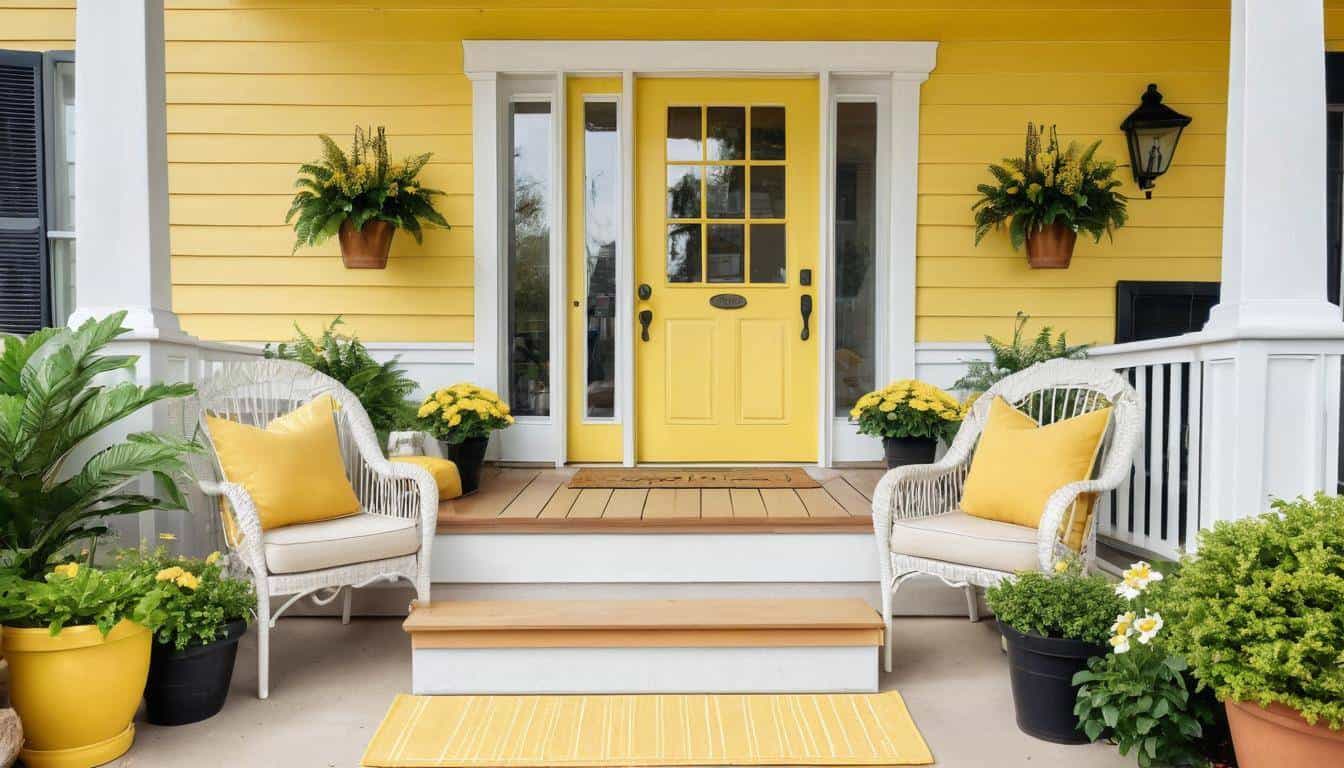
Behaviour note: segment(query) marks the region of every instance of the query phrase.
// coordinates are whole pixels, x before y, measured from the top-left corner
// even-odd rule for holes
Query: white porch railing
[[[1116,369],[1128,378],[1144,407],[1144,434],[1135,456],[1130,477],[1119,489],[1098,500],[1098,535],[1104,542],[1173,560],[1195,548],[1199,528],[1212,523],[1201,511],[1201,422],[1204,386],[1199,334],[1191,334],[1185,337],[1096,348],[1089,352],[1089,359]]]

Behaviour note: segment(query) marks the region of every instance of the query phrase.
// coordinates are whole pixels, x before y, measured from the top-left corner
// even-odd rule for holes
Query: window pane
[[[701,217],[700,166],[669,165],[667,169],[667,217],[677,219],[697,219]]]
[[[786,281],[786,227],[782,224],[751,224],[750,265],[751,283],[782,283]]]
[[[614,417],[616,244],[619,215],[617,172],[619,161],[619,146],[617,136],[617,103],[608,101],[585,103],[584,184],[584,209],[587,299],[586,306],[586,416],[597,418]]]
[[[550,360],[549,311],[550,307],[549,280],[551,165],[551,118],[549,102],[512,103],[510,113],[512,144],[508,281],[508,331],[509,335],[508,398],[515,415],[549,416],[549,370]]]
[[[746,107],[709,107],[707,112],[708,160],[740,160],[745,158],[746,119]]]
[[[836,324],[835,373],[835,414],[844,417],[858,397],[875,388],[875,318],[876,286],[875,263],[876,224],[876,103],[837,103],[835,189]]]
[[[706,186],[707,208],[707,218],[745,218],[745,166],[707,166],[708,177]]]
[[[698,161],[703,159],[701,147],[701,107],[669,107],[667,121],[667,160]]]
[[[751,218],[786,218],[785,202],[785,178],[786,170],[784,166],[751,166]]]
[[[54,138],[52,210],[49,214],[47,229],[73,231],[75,227],[74,215],[75,191],[74,183],[75,165],[75,73],[73,62],[60,62],[55,64],[53,119],[52,134]]]
[[[781,107],[752,107],[751,143],[752,147],[751,155],[753,160],[785,160],[785,109]]]
[[[676,224],[668,226],[667,247],[667,278],[669,282],[698,282],[701,278],[701,224]]]
[[[741,283],[744,279],[744,226],[740,224],[709,224],[708,229],[707,270],[707,282],[716,283],[732,282]]]

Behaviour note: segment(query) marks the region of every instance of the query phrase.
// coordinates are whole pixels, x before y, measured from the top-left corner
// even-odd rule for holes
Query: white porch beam
[[[119,0],[79,3],[76,12],[76,190],[76,229],[80,240],[76,267],[76,308],[71,324],[123,308],[128,311],[126,325],[141,336],[180,336],[180,324],[171,309],[171,298],[166,141],[166,102],[163,0]]]

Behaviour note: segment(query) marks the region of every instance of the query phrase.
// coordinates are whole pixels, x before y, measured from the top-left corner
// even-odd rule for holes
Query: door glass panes
[[[53,69],[51,119],[53,142],[49,159],[52,182],[50,193],[51,204],[47,222],[51,280],[52,321],[55,326],[64,325],[75,308],[75,259],[76,255],[75,224],[75,63],[68,61],[55,62]]]
[[[871,102],[841,102],[836,105],[836,136],[834,253],[836,261],[835,330],[835,415],[843,418],[861,395],[875,388],[876,277],[875,273],[877,105]]]
[[[668,108],[666,154],[667,280],[671,283],[784,283],[787,277],[787,254],[784,246],[786,222],[785,111],[781,106],[677,106]],[[768,223],[772,226],[761,229],[761,264],[752,267],[756,247],[748,233]]]
[[[680,283],[700,282],[702,254],[701,235],[702,224],[697,223],[690,224],[674,224],[668,226],[667,245],[667,277],[669,282]]]
[[[549,102],[517,102],[510,105],[511,161],[511,183],[509,189],[510,230],[508,244],[508,398],[514,413],[523,416],[549,416],[550,347],[549,322],[550,299],[549,288],[550,215],[549,205],[552,181],[551,142],[551,111]]]
[[[585,414],[591,418],[610,418],[614,416],[616,265],[619,198],[617,171],[619,164],[619,144],[617,130],[618,105],[612,100],[584,103],[584,221],[586,297],[585,319],[586,341],[586,375]]]
[[[708,224],[707,267],[707,282],[716,283],[740,283],[744,281],[745,256],[744,226],[740,224]]]
[[[750,280],[754,283],[784,283],[786,276],[786,227],[782,224],[764,224],[752,223],[750,231],[751,269]]]

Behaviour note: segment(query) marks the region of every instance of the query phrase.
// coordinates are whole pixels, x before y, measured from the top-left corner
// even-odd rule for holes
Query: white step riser
[[[643,647],[607,648],[429,648],[412,651],[412,687],[415,694],[737,693],[876,692],[878,684],[878,646],[811,646],[807,647],[714,647],[692,648]]]

